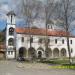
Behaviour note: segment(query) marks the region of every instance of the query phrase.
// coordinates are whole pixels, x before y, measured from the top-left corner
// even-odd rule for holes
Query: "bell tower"
[[[15,34],[16,20],[15,16],[16,18],[16,16],[14,12],[12,11],[11,11],[7,13],[7,19],[6,32],[6,57],[7,59],[11,59],[15,58],[15,49],[14,51],[15,47]]]

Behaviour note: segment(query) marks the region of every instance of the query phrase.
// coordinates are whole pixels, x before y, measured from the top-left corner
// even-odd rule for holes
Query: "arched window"
[[[14,33],[14,28],[12,27],[10,28],[9,29],[9,35],[13,35]]]
[[[54,48],[53,52],[53,56],[56,58],[60,57],[59,56],[59,49],[58,48]]]
[[[13,44],[14,46],[14,39],[12,38],[11,37],[8,41],[8,45],[12,46]]]
[[[63,48],[61,50],[61,55],[62,57],[66,57],[66,50],[67,49]]]

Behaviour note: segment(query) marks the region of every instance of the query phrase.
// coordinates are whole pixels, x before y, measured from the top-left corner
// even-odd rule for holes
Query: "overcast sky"
[[[17,10],[17,6],[19,5],[20,1],[21,0],[0,0],[0,30],[3,30],[4,29],[6,25],[6,20],[5,22],[6,18],[6,15],[9,11],[14,10],[14,11]],[[23,21],[22,23],[22,18],[21,20],[19,19],[18,18],[19,22],[17,23],[19,26],[22,25]],[[44,0],[39,0],[42,1],[44,2]]]
[[[16,10],[18,8],[16,6],[20,3],[19,0],[0,0],[0,30],[4,29],[6,25],[6,20],[5,22],[6,18],[5,20],[6,16],[6,12],[7,13],[12,10]],[[22,23],[22,19],[17,19],[20,21],[16,24],[18,25],[22,25],[23,21]],[[39,0],[45,2],[47,0]],[[56,0],[56,1],[57,1],[58,0]],[[74,23],[75,25],[75,22]]]
[[[9,11],[14,10],[16,10],[16,4],[19,2],[15,3],[15,0],[0,0],[0,30],[3,30],[5,28],[6,24],[6,15]],[[18,21],[20,22],[16,24],[18,24],[18,25],[22,23],[22,19]],[[16,0],[18,1],[20,0]]]

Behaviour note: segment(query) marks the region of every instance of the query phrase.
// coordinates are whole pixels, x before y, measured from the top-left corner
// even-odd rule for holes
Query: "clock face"
[[[10,32],[14,32],[14,28],[10,28],[9,30]]]

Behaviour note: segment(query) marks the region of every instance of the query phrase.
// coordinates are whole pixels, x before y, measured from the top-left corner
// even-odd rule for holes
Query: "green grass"
[[[69,59],[67,58],[58,59],[60,58],[55,58],[53,59],[41,61],[42,63],[53,64],[65,65],[69,64],[67,65],[71,65],[69,63]],[[74,66],[74,63],[73,64]]]

